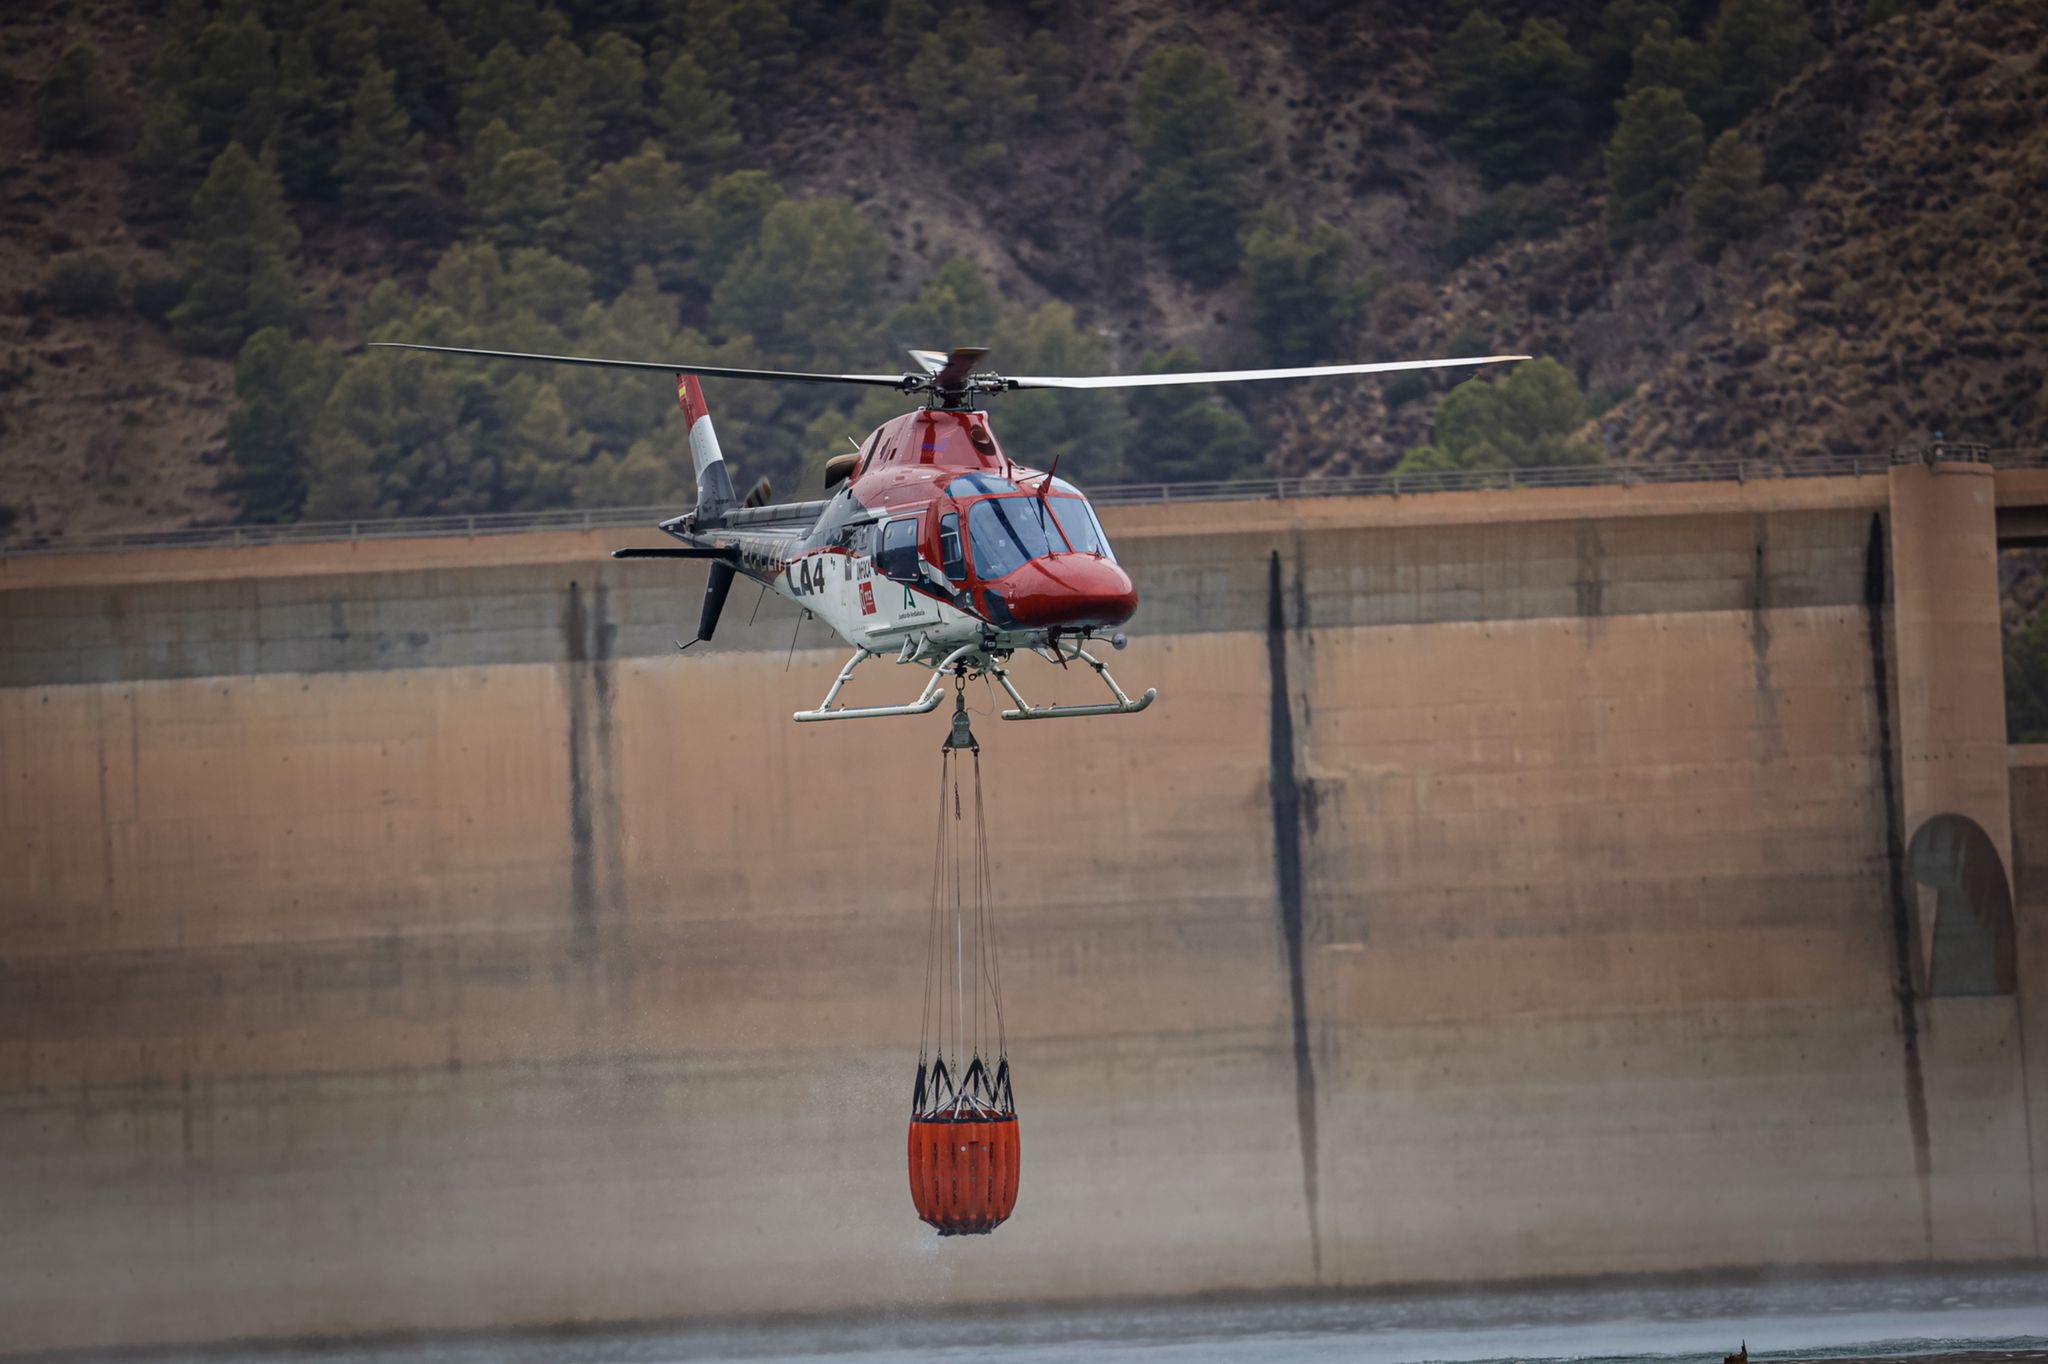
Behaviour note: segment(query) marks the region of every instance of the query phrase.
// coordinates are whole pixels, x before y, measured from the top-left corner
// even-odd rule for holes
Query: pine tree
[[[1602,462],[1598,448],[1571,436],[1585,422],[1585,403],[1575,377],[1553,359],[1541,358],[1520,364],[1498,379],[1476,378],[1458,385],[1440,402],[1435,413],[1433,442],[1410,449],[1397,467],[1397,472],[1496,470],[1582,465]]]
[[[191,203],[188,236],[180,251],[187,295],[167,318],[182,343],[193,349],[219,354],[234,353],[251,333],[264,326],[289,326],[299,313],[300,292],[295,273],[300,234],[287,213],[277,175],[257,162],[237,141],[221,152]]]
[[[52,149],[89,148],[102,144],[113,129],[118,100],[102,70],[96,50],[82,43],[67,48],[34,91],[34,122],[42,144]]]
[[[741,143],[733,119],[733,99],[712,85],[697,62],[687,51],[678,51],[664,70],[656,119],[669,155],[696,178],[728,161]]]
[[[1349,242],[1343,232],[1319,221],[1306,238],[1298,233],[1291,215],[1275,202],[1260,213],[1244,238],[1244,270],[1249,289],[1249,322],[1266,342],[1266,353],[1274,362],[1307,364],[1331,356],[1356,311],[1357,298],[1343,286],[1340,276]]]
[[[1762,150],[1744,142],[1737,131],[1729,128],[1715,140],[1704,165],[1686,199],[1692,226],[1687,248],[1697,259],[1713,261],[1728,242],[1748,239],[1783,210],[1787,192],[1781,187],[1762,184],[1764,161]]]
[[[173,91],[157,93],[145,107],[142,130],[130,164],[155,205],[163,210],[187,202],[209,166],[201,148],[199,131],[182,96]]]
[[[276,92],[276,122],[267,145],[288,195],[295,200],[332,198],[338,188],[336,165],[347,108],[336,108],[334,87],[315,57],[311,32],[303,30],[285,36],[280,43]]]
[[[901,70],[908,68],[915,59],[926,37],[935,29],[940,17],[938,7],[933,0],[889,0],[882,23],[882,32],[888,61],[892,69]]]
[[[198,127],[202,146],[211,155],[235,139],[249,146],[261,146],[273,130],[276,110],[276,71],[273,55],[275,43],[271,32],[250,8],[233,20],[224,16],[202,27],[194,51],[194,67],[181,92]]]
[[[1563,26],[1552,20],[1529,19],[1511,43],[1498,19],[1474,9],[1446,41],[1436,60],[1436,76],[1451,123],[1448,139],[1453,149],[1472,161],[1491,184],[1534,180],[1563,167],[1575,156],[1581,144],[1584,114],[1578,99],[1588,80],[1588,64],[1568,43]]]
[[[1702,113],[1710,126],[1717,130],[1734,125],[1767,101],[1820,51],[1809,16],[1801,0],[1725,0],[1707,34],[1707,50],[1716,79],[1711,91],[1703,93]]]
[[[1201,286],[1219,285],[1236,270],[1240,257],[1239,234],[1250,193],[1251,163],[1259,145],[1254,128],[1238,106],[1236,82],[1227,69],[1197,45],[1161,47],[1150,56],[1140,76],[1133,108],[1133,136],[1147,172],[1141,198],[1145,236],[1179,275]]]
[[[977,3],[961,4],[922,40],[905,80],[919,116],[919,127],[927,142],[963,171],[983,169],[1006,158],[1018,125],[1036,110],[1036,99],[1029,91],[1030,77],[1011,70],[1001,45],[990,39],[985,10]]]
[[[1259,444],[1244,416],[1208,386],[1185,385],[1135,389],[1127,396],[1132,425],[1124,457],[1131,476],[1166,482],[1225,480],[1250,471],[1258,462]],[[1146,355],[1140,363],[1140,373],[1191,372],[1205,368],[1198,353],[1179,345],[1166,352]]]
[[[715,286],[743,251],[757,239],[766,216],[786,198],[782,189],[766,171],[747,170],[728,173],[713,181],[698,198],[694,215],[692,277],[706,292]]]
[[[1123,453],[1130,426],[1125,392],[1111,391],[1063,393],[1027,391],[1005,397],[998,438],[1011,458],[1039,467],[1049,467],[1057,459],[1064,474],[1100,482],[1113,480],[1124,473]],[[1107,346],[1098,330],[1081,325],[1072,306],[1053,301],[1024,316],[1009,318],[1002,327],[1004,367],[1008,372],[1047,375],[1083,375],[1108,371]]]
[[[1627,96],[1619,106],[1620,120],[1605,155],[1610,194],[1604,217],[1611,242],[1623,246],[1638,238],[1665,207],[1675,201],[1701,166],[1704,148],[1701,121],[1688,110],[1680,93],[1666,87],[1646,87]]]
[[[1686,99],[1689,107],[1714,81],[1707,52],[1691,39],[1677,34],[1669,23],[1660,19],[1652,24],[1635,47],[1632,71],[1625,85],[1626,92],[1631,94],[1648,87],[1661,86],[1676,90]]]
[[[420,234],[431,226],[427,169],[424,158],[424,135],[414,131],[410,120],[396,98],[395,76],[373,58],[366,67],[351,104],[351,123],[342,140],[336,171],[347,191],[347,207],[358,219],[383,225],[402,234]]]
[[[298,519],[307,494],[307,464],[316,425],[336,376],[336,360],[326,348],[309,341],[294,340],[280,328],[267,327],[255,332],[241,348],[236,367],[236,390],[240,405],[227,422],[227,446],[236,469],[225,486],[241,500],[240,520],[257,523],[289,522]]]
[[[834,354],[861,353],[874,341],[880,308],[879,287],[888,265],[888,240],[845,198],[829,198],[778,203],[762,220],[757,242],[743,250],[713,289],[711,320],[728,335],[748,334],[769,355],[784,363],[808,363]]]
[[[548,233],[566,201],[562,167],[544,151],[522,144],[502,121],[494,121],[480,133],[471,154],[467,186],[467,214],[484,239],[506,246],[531,245]]]
[[[614,161],[625,156],[642,143],[652,130],[647,97],[648,71],[641,46],[620,32],[606,31],[592,43],[587,61],[588,105],[594,125],[593,156],[602,161]]]
[[[971,261],[956,257],[941,263],[914,300],[899,311],[891,328],[896,337],[909,344],[938,349],[990,343],[997,334],[1002,308],[1001,296]]]
[[[1609,0],[1588,48],[1590,91],[1595,102],[1604,107],[1621,97],[1636,65],[1634,56],[1644,36],[1660,21],[1670,33],[1680,28],[1680,14],[1664,0]]]
[[[650,141],[636,154],[598,169],[570,201],[565,217],[564,254],[589,268],[612,292],[624,286],[639,266],[653,266],[658,279],[673,285],[682,281],[691,236],[690,196],[681,171]]]

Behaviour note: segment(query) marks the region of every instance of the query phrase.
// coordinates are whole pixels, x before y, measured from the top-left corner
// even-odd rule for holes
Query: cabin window
[[[1050,520],[1041,523],[1038,500],[1029,496],[987,499],[974,503],[969,514],[975,571],[983,581],[991,581],[1009,575],[1028,561],[1065,548]]]
[[[947,577],[954,582],[964,581],[967,575],[964,550],[961,535],[959,514],[949,511],[941,517],[939,524],[939,544],[942,568]]]
[[[915,516],[890,520],[884,526],[880,550],[876,557],[877,568],[887,577],[898,581],[913,582],[919,581],[918,520]]]
[[[1079,498],[1062,497],[1050,499],[1051,508],[1074,551],[1100,555],[1104,553],[1104,545],[1087,503]]]

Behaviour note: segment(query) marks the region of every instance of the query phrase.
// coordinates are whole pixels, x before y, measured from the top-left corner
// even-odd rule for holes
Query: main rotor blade
[[[1256,381],[1391,372],[1482,365],[1531,359],[1520,354],[1481,357],[1213,372],[1074,377],[1008,377],[1007,386],[1016,389],[1056,389],[1087,390]]]
[[[749,369],[694,364],[634,361],[601,358],[506,352],[480,349],[391,342],[369,342],[372,347],[399,348],[494,359],[647,370],[671,374],[690,374],[702,377],[850,384],[903,388],[906,375],[835,374]]]

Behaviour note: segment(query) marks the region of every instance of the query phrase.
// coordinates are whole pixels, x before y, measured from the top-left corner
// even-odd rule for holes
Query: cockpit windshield
[[[1059,535],[1049,522],[1041,524],[1036,498],[1004,497],[982,500],[971,505],[969,523],[976,575],[987,582],[1009,575],[1030,560],[1052,552],[1052,543]]]
[[[976,575],[985,582],[1002,578],[1033,559],[1072,549],[1076,552],[1108,555],[1107,545],[1086,501],[1078,496],[1045,499],[1028,495],[989,498],[973,503],[968,516]]]

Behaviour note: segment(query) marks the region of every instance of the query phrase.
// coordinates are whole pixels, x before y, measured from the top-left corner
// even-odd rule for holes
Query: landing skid
[[[1018,707],[1001,713],[1004,720],[1029,720],[1134,713],[1144,710],[1157,698],[1156,689],[1149,688],[1135,700],[1125,693],[1102,662],[1078,645],[1071,654],[1038,651],[1055,663],[1075,659],[1087,663],[1103,681],[1116,700],[1097,704],[1035,706],[1026,701],[1001,663],[971,643],[955,650],[932,667],[932,676],[915,702],[892,706],[847,707],[834,704],[859,664],[879,654],[859,648],[842,668],[818,709],[793,713],[795,721],[804,722],[926,714],[936,709],[942,698],[942,687],[948,676],[963,677],[971,672],[991,674]]]
[[[1103,663],[1078,644],[1070,657],[1086,662],[1102,680],[1115,698],[1114,702],[1085,705],[1032,706],[1020,693],[1004,668],[991,659],[987,668],[1007,694],[1017,703],[1018,709],[1002,711],[1003,720],[1023,720],[1133,713],[1145,710],[1157,697],[1156,689],[1150,687],[1135,701],[1125,693]]]

